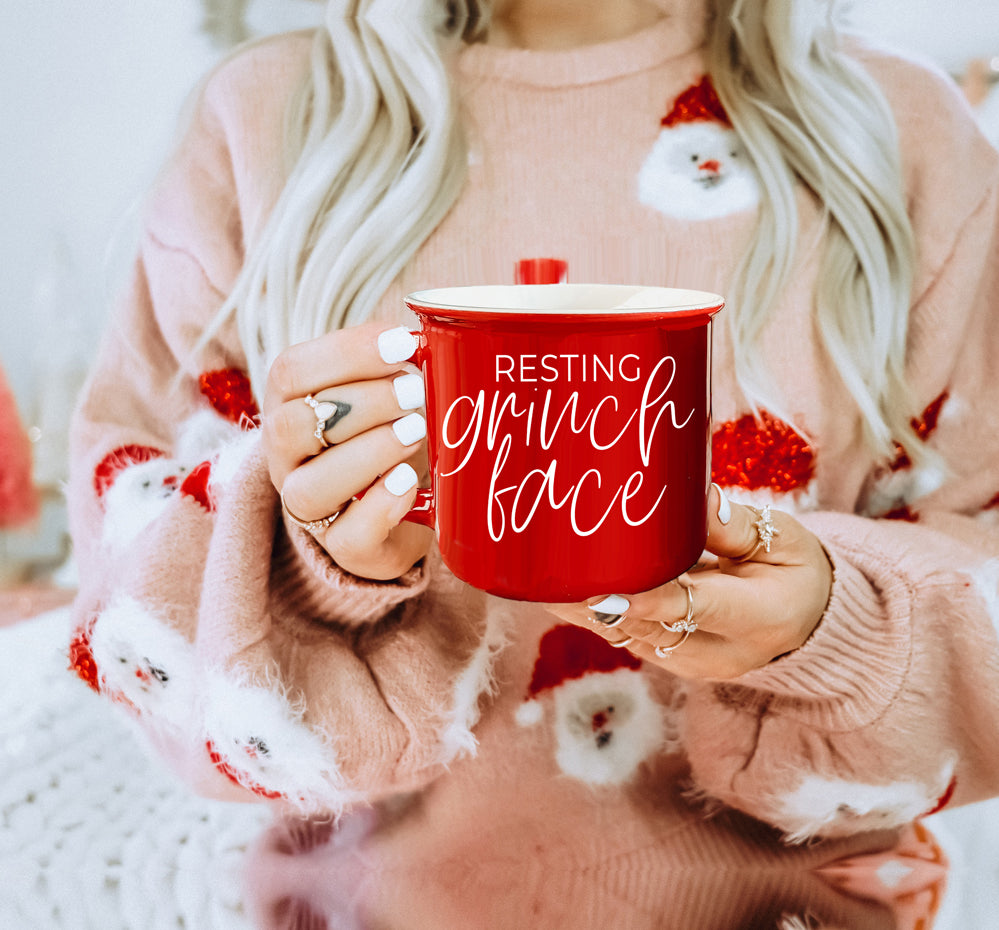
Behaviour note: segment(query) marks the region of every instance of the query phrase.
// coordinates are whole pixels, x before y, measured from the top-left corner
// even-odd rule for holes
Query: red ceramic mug
[[[409,294],[405,304],[419,317],[418,348],[412,360],[422,368],[426,386],[431,487],[421,491],[409,519],[436,527],[442,558],[455,575],[473,586],[509,599],[570,603],[600,593],[647,591],[683,573],[697,561],[705,546],[710,475],[711,319],[724,303],[720,296],[697,291],[610,285],[550,284],[443,288]]]

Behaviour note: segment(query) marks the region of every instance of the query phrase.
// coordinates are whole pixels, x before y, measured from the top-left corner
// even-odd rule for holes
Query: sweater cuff
[[[849,730],[866,725],[881,715],[899,692],[911,652],[909,624],[894,611],[888,611],[883,594],[841,550],[825,541],[835,572],[830,600],[820,623],[804,646],[736,679],[733,683],[775,696],[777,702],[770,707],[796,717],[807,718],[827,730]]]
[[[378,621],[400,604],[424,592],[430,582],[432,558],[429,554],[397,579],[381,581],[359,577],[341,569],[310,533],[295,525],[283,514],[285,531],[275,542],[273,582],[279,598],[296,610],[320,620],[351,626],[358,626]]]

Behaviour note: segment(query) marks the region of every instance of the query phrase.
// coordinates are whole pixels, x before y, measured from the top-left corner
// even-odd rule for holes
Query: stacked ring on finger
[[[757,536],[756,545],[746,554],[730,560],[738,563],[750,561],[762,548],[769,555],[774,540],[780,533],[773,520],[771,506],[767,504],[759,508],[749,507],[759,518],[753,523]]]
[[[683,633],[679,641],[671,646],[666,647],[658,646],[654,647],[655,655],[660,658],[668,658],[678,649],[683,645],[690,636],[694,629],[686,629]]]
[[[687,601],[687,608],[685,616],[681,619],[669,624],[663,621],[658,621],[660,626],[666,631],[682,634],[680,639],[672,645],[664,647],[660,646],[653,647],[657,658],[668,658],[687,641],[691,634],[698,629],[698,623],[693,619],[694,613],[693,584],[684,585],[677,581],[678,585],[685,590]]]
[[[346,403],[337,401],[317,400],[311,393],[302,399],[313,409],[316,417],[316,426],[313,434],[319,441],[323,449],[328,449],[331,445],[324,434],[336,425],[351,409],[351,405]]]
[[[283,490],[280,495],[282,507],[284,511],[292,523],[312,534],[331,526],[342,513],[345,508],[344,506],[332,514],[325,517],[309,521],[300,518],[292,512],[286,503]]]
[[[661,620],[657,622],[666,632],[678,633],[682,632],[687,633],[693,632],[698,629],[698,624],[693,620],[694,608],[693,590],[692,585],[684,585],[677,581],[676,583],[685,591],[687,600],[687,607],[685,616],[681,619],[672,623],[667,623]]]

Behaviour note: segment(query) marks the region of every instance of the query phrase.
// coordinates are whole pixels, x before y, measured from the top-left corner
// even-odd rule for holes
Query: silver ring
[[[622,648],[626,647],[630,645],[635,641],[634,637],[628,636],[626,638],[620,641],[613,642],[606,640],[611,647],[616,648]]]
[[[680,640],[673,645],[668,647],[656,646],[654,649],[655,655],[660,658],[668,658],[678,649],[683,645],[690,636],[694,629],[688,629],[683,632]]]
[[[759,518],[753,524],[757,534],[757,543],[746,555],[729,560],[737,563],[749,561],[762,549],[769,555],[774,539],[781,533],[772,520],[772,512],[770,504],[765,504],[760,509],[749,507]]]
[[[303,520],[295,515],[288,507],[285,501],[283,491],[279,494],[283,510],[293,524],[305,530],[311,534],[314,534],[320,530],[330,527],[340,515],[345,508],[343,508],[328,516],[315,520],[309,521]]]
[[[687,608],[685,616],[681,619],[672,623],[667,623],[664,621],[658,621],[660,626],[667,632],[678,633],[682,632],[686,633],[693,632],[698,629],[698,624],[693,620],[694,610],[693,585],[683,585],[677,581],[676,583],[685,590],[687,598]]]
[[[326,449],[331,445],[324,435],[326,431],[333,428],[351,409],[351,405],[343,402],[318,400],[311,394],[302,399],[313,409],[316,417],[316,427],[313,434],[319,441],[322,448]]]

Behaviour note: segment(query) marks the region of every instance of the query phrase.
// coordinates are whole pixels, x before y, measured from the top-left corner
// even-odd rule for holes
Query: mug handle
[[[432,488],[418,488],[414,505],[401,520],[405,522],[415,523],[432,529],[436,529],[436,505]],[[425,341],[420,331],[414,331],[413,335],[417,338],[417,347],[411,356],[403,361],[417,365],[423,372],[423,362],[425,346]]]

